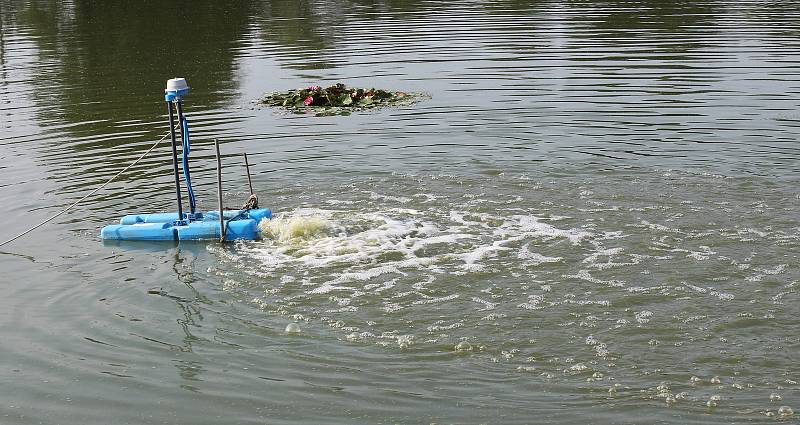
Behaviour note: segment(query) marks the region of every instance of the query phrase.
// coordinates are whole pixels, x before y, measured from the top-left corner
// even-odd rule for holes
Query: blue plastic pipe
[[[188,196],[190,207],[190,212],[193,216],[196,212],[196,201],[192,186],[189,165],[189,155],[191,150],[188,126],[188,122],[182,111],[182,103],[180,99],[177,99],[176,106],[179,120],[181,124],[182,154],[182,165],[184,177],[186,183]]]

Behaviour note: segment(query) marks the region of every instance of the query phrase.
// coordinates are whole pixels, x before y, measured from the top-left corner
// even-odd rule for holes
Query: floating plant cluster
[[[284,108],[293,112],[302,113],[311,112],[320,115],[347,115],[352,111],[368,109],[384,106],[402,106],[414,103],[420,99],[422,95],[413,93],[409,93],[371,88],[367,89],[347,87],[343,84],[339,83],[328,87],[315,86],[282,92],[271,93],[262,98],[262,103],[272,106]]]

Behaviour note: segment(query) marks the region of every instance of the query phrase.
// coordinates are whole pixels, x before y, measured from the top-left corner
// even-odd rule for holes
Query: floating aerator
[[[101,231],[101,237],[106,240],[149,240],[153,241],[172,240],[196,240],[213,239],[222,240],[241,239],[250,240],[257,239],[259,235],[258,225],[261,220],[271,218],[272,214],[269,209],[255,208],[258,202],[253,193],[244,209],[224,211],[213,211],[204,213],[196,211],[195,195],[192,188],[189,163],[190,144],[188,122],[182,111],[182,99],[190,90],[185,78],[174,78],[167,81],[165,96],[168,110],[176,195],[178,211],[170,213],[124,215],[118,225],[105,226]],[[175,116],[176,112],[178,117],[181,142],[181,165],[186,184],[190,211],[186,214],[183,210],[177,150]],[[220,186],[220,210],[222,210],[221,193],[221,168],[218,164],[218,178]],[[218,163],[219,165],[219,153],[217,148]]]

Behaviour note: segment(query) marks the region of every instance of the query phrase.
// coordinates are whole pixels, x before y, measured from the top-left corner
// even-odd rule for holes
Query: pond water
[[[167,129],[162,91],[167,78],[186,77],[192,89],[184,104],[193,133],[193,181],[201,209],[216,208],[213,138],[222,144],[226,204],[241,204],[249,194],[240,154],[248,152],[259,201],[276,212],[261,242],[104,245],[98,230],[128,212],[174,210],[170,149],[165,143],[108,187],[52,223],[0,249],[0,420],[3,424],[550,423],[792,423],[800,406],[798,308],[800,233],[800,12],[795,2],[681,1],[572,2],[493,0],[456,2],[391,0],[292,1],[110,4],[90,2],[0,0],[0,199],[4,240],[60,211],[102,183],[146,151]],[[416,105],[324,117],[282,112],[256,103],[265,92],[336,83],[428,94]]]

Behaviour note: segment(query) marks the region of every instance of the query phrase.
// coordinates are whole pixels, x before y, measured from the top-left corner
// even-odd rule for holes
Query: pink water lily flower
[[[309,96],[303,101],[304,105],[308,106],[312,104],[314,100],[312,96]]]

